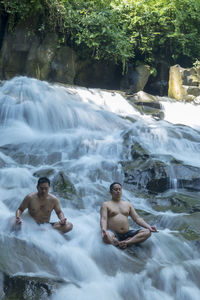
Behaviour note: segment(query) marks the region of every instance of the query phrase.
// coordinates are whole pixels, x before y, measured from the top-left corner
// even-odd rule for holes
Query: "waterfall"
[[[177,119],[177,124],[166,113],[166,120],[157,121],[148,116],[141,116],[119,93],[53,84],[25,77],[17,77],[2,84],[0,88],[0,167],[0,221],[1,225],[0,242],[0,270],[8,275],[60,279],[63,283],[48,297],[52,300],[69,299],[90,300],[94,299],[145,300],[200,300],[200,256],[197,248],[180,234],[175,225],[188,215],[188,213],[176,213],[170,210],[160,211],[145,197],[140,196],[123,187],[123,199],[131,202],[137,210],[150,218],[150,222],[158,227],[160,233],[154,233],[148,241],[134,248],[123,251],[102,243],[99,222],[99,213],[101,204],[110,198],[109,185],[114,181],[124,182],[124,173],[120,162],[129,158],[130,153],[125,151],[124,136],[129,133],[128,143],[139,142],[149,153],[169,164],[168,156],[193,166],[200,166],[199,156],[200,148],[199,118],[191,118],[191,122]],[[74,226],[73,230],[65,235],[61,235],[47,224],[37,226],[26,212],[22,215],[23,223],[21,232],[13,232],[10,218],[14,217],[15,211],[25,196],[36,189],[37,179],[35,175],[46,171],[51,181],[62,170],[73,184],[76,191],[75,197],[82,203],[59,196],[62,208],[67,218]],[[56,216],[53,212],[51,221],[56,221]],[[166,111],[171,104],[167,103],[165,107]]]
[[[162,105],[164,106],[165,116],[165,120],[166,120],[171,123],[176,124],[182,124],[187,125],[195,129],[200,130],[200,117],[199,119],[200,111],[200,106],[194,103],[184,103],[176,101],[170,100],[172,101],[167,100],[169,101],[162,101]]]

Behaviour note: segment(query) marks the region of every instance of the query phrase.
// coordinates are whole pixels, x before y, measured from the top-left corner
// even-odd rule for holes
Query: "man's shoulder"
[[[126,205],[131,205],[131,202],[124,200],[120,200],[120,202]]]
[[[59,201],[57,197],[54,195],[50,193],[48,194],[48,198],[51,202],[52,201],[56,202]]]
[[[111,200],[107,200],[109,201],[106,201],[102,203],[102,207],[106,207],[110,205],[111,204]]]
[[[25,199],[29,200],[30,199],[35,199],[33,198],[37,197],[37,193],[36,192],[33,192],[29,193],[29,194],[25,196]]]
[[[130,209],[133,205],[132,206],[131,202],[123,200],[120,201],[121,203],[124,207],[129,207]]]

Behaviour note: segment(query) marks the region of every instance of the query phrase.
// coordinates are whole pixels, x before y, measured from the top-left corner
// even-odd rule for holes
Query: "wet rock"
[[[36,154],[34,149],[30,149],[30,147],[26,147],[25,145],[21,144],[20,146],[18,145],[6,145],[2,147],[0,147],[0,149],[4,154],[9,156],[10,157],[16,162],[19,164],[25,164],[35,166],[46,165],[50,165],[55,163],[61,160],[62,156],[62,152],[53,152],[48,154],[43,151],[37,151],[37,153]],[[24,151],[20,151],[23,146]]]
[[[2,78],[6,79],[11,78],[19,74],[26,74],[26,61],[32,44],[38,43],[38,38],[33,34],[28,34],[27,28],[29,28],[29,33],[33,28],[36,22],[37,22],[35,17],[34,20],[27,20],[22,24],[18,24],[14,32],[7,30],[5,32],[3,40],[2,45],[0,56],[0,71],[2,75]]]
[[[163,192],[170,188],[170,179],[167,174],[166,172],[164,163],[159,161],[155,161],[148,158],[145,162],[141,159],[137,159],[134,163],[133,161],[127,162],[123,162],[121,163],[124,171],[124,183],[126,184],[126,188],[133,189],[142,189],[146,190],[150,192],[154,192],[158,193]]]
[[[28,164],[29,158],[28,160],[28,156],[24,153],[20,151],[16,153],[13,153],[10,155],[14,161],[15,161],[19,164]]]
[[[193,244],[198,251],[200,251],[200,241],[196,240],[195,241],[194,239]]]
[[[136,143],[131,146],[131,155],[133,159],[134,160],[140,158],[146,159],[150,157],[150,156],[147,152],[140,144],[136,142]]]
[[[170,62],[165,60],[165,61],[158,59],[157,61],[156,59],[155,66],[156,74],[154,74],[150,75],[149,79],[145,87],[144,91],[146,92],[154,95],[165,96],[168,94],[168,90],[169,74]]]
[[[138,143],[134,143],[130,148],[130,153],[132,157],[132,160],[120,162],[123,168],[124,174],[124,182],[127,188],[135,190],[135,189],[139,189],[154,193],[161,193],[171,188],[182,188],[199,191],[200,182],[199,178],[200,168],[183,164],[179,161],[175,160],[171,157],[167,157],[162,161],[157,159],[152,155],[151,155]]]
[[[200,241],[200,231],[199,224],[200,212],[197,212],[190,215],[183,216],[179,222],[178,226],[177,227],[178,231],[180,232],[182,236],[188,240],[192,241],[196,240]]]
[[[53,178],[52,183],[53,191],[57,193],[60,196],[64,198],[71,199],[72,199],[73,196],[76,195],[76,190],[74,186],[71,182],[67,175],[62,171],[61,171]]]
[[[26,72],[28,76],[32,76],[36,78],[41,80],[45,80],[50,77],[49,76],[51,71],[51,64],[52,60],[55,55],[58,38],[57,34],[55,33],[47,33],[44,38],[45,39],[39,40],[36,36],[36,40],[32,43],[27,56],[26,65]]]
[[[121,71],[119,67],[113,64],[108,62],[98,61],[87,60],[83,61],[79,60],[77,63],[77,70],[76,75],[74,80],[74,84],[86,87],[100,88],[107,89],[119,89],[119,84],[121,77]]]
[[[143,114],[151,115],[160,119],[163,119],[164,117],[164,113],[162,107],[162,106],[159,101],[160,97],[154,96],[149,94],[142,91],[139,91],[139,92],[132,95],[126,96],[130,104],[131,104],[139,111]]]
[[[0,168],[4,168],[6,165],[5,161],[1,158],[0,159]]]
[[[55,152],[51,153],[45,157],[44,162],[45,164],[50,165],[55,163],[59,161],[61,161],[62,157],[62,153],[60,152]]]
[[[29,154],[27,158],[26,156],[26,161],[27,161],[26,163],[33,166],[38,166],[42,163],[43,159],[42,160],[42,155],[38,154]],[[24,163],[22,162],[21,162],[22,164]]]
[[[200,178],[194,178],[191,180],[192,179],[188,179],[184,178],[186,179],[179,179],[179,186],[182,187],[183,187],[189,190],[200,191]]]
[[[4,277],[2,272],[0,272],[0,299],[4,299],[5,293],[4,295],[3,287],[3,283]]]
[[[56,52],[55,56],[53,59],[51,63],[51,75],[50,73],[51,80],[56,81],[63,83],[66,83],[73,84],[76,73],[77,65],[77,60],[78,58],[75,52],[70,48],[66,46],[63,46],[56,50]]]
[[[78,53],[71,48],[70,45],[65,45],[61,43],[57,33],[40,31],[41,27],[41,23],[40,16],[38,15],[34,18],[24,19],[16,25],[13,31],[8,30],[7,16],[2,28],[4,33],[0,42],[1,46],[0,57],[0,74],[2,79],[8,79],[18,75],[24,75],[42,80],[73,84],[89,87],[115,89],[119,89],[120,83],[122,76],[121,68],[112,62],[96,61],[91,58],[90,60],[81,60]]]
[[[21,147],[17,145],[14,145],[8,144],[1,147],[0,148],[0,149],[4,154],[9,156],[10,157],[16,162],[20,164],[25,164],[38,165],[41,161],[41,157],[38,152],[38,154],[26,154],[30,152],[28,151],[22,152],[20,148],[25,145],[21,145]]]
[[[3,287],[5,300],[9,299],[20,300],[44,300],[49,299],[49,298],[55,290],[56,289],[64,282],[54,279],[31,277],[21,276],[17,276],[11,277],[13,276],[4,275],[3,283]]]
[[[196,67],[190,68],[185,69],[177,65],[170,67],[169,85],[168,96],[176,99],[177,100],[184,100],[191,101],[195,99],[196,97],[200,96],[200,84],[199,67],[195,68]]]
[[[200,212],[200,207],[199,198],[197,194],[186,190],[184,190],[184,193],[180,188],[179,190],[170,194],[164,195],[156,198],[155,202],[153,205],[154,209],[158,211],[163,211],[170,210],[175,213],[183,213],[192,214],[198,212]]]
[[[53,168],[44,168],[40,169],[33,173],[35,174],[32,174],[36,177],[48,177],[52,175],[55,171]]]
[[[130,65],[127,73],[122,79],[121,84],[121,88],[130,92],[131,93],[135,93],[143,90],[147,82],[150,75],[150,67],[147,65],[141,65],[137,67]]]
[[[172,190],[162,194],[156,195],[148,195],[148,200],[152,205],[153,209],[159,212],[174,212],[171,214],[160,214],[156,216],[156,223],[154,223],[158,228],[163,229],[167,228],[173,231],[172,234],[180,236],[180,235],[189,241],[196,243],[198,240],[200,243],[200,231],[199,227],[200,207],[199,198],[198,193],[191,191],[183,190],[179,189],[177,190]],[[145,220],[151,224],[151,220],[149,220],[145,215]],[[154,219],[155,222],[155,216]]]

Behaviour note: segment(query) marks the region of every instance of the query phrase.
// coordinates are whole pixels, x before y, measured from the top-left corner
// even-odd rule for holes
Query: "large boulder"
[[[67,46],[62,46],[55,51],[55,55],[51,61],[51,68],[50,79],[54,81],[59,81],[57,82],[64,83],[73,84],[76,73],[77,66],[77,62],[78,58],[76,54],[72,49]]]
[[[74,186],[71,182],[69,178],[63,171],[59,171],[53,179],[52,182],[53,191],[55,192],[60,196],[64,198],[71,199],[72,199],[75,194],[76,196],[76,190]]]
[[[190,190],[200,191],[200,180],[199,178],[200,168],[183,164],[179,161],[173,159],[173,157],[166,157],[166,159],[162,161],[157,159],[152,155],[147,152],[140,144],[136,142],[131,147],[131,152],[132,160],[122,161],[121,164],[123,168],[124,174],[124,183],[127,189],[134,190],[141,190],[145,191],[152,193],[161,193],[166,191],[172,188],[184,188]]]
[[[49,32],[41,33],[38,29],[39,20],[36,19],[32,20],[24,20],[16,26],[13,32],[8,30],[8,23],[3,24],[0,28],[0,79],[9,79],[18,75],[24,75],[42,80],[46,80],[68,84],[74,84],[87,87],[117,89],[119,88],[120,82],[122,76],[121,72],[121,68],[113,63],[102,61],[96,61],[92,59],[81,59],[75,51],[68,45],[60,43],[59,37],[57,33]]]
[[[198,194],[190,191],[184,190],[177,190],[179,191],[170,192],[158,195],[156,197],[152,196],[149,200],[152,204],[155,210],[161,212],[172,211],[174,214],[170,216],[168,214],[166,219],[162,214],[157,216],[157,220],[160,228],[168,228],[178,232],[186,239],[195,243],[192,243],[200,249],[200,227],[198,226],[199,222],[200,212],[200,206]]]
[[[5,274],[4,273],[3,284],[3,295],[5,296],[0,299],[8,299],[23,300],[27,299],[32,300],[47,300],[63,283],[60,279],[56,279],[42,278],[37,277],[15,276],[9,276]]]
[[[169,74],[170,63],[166,60],[159,59],[155,61],[155,65],[154,68],[155,68],[155,72],[152,72],[146,85],[144,89],[145,92],[149,93],[154,95],[165,96],[168,94],[168,90]]]
[[[170,67],[169,83],[168,96],[177,100],[182,100],[191,101],[195,99],[196,97],[200,96],[200,67],[196,67],[184,69],[178,65],[177,65]]]
[[[42,151],[32,151],[32,154],[29,147],[24,147],[24,149],[22,152],[21,148],[22,144],[20,145],[14,145],[8,144],[1,147],[0,146],[0,150],[3,154],[7,155],[13,159],[16,163],[21,164],[26,164],[34,166],[48,165],[53,164],[61,160],[62,154],[61,152],[57,152],[45,153],[41,150]]]
[[[8,79],[18,75],[25,75],[42,80],[50,80],[73,84],[76,71],[76,63],[77,57],[74,51],[70,48],[66,46],[58,46],[59,42],[58,34],[54,33],[48,32],[42,37],[34,33],[37,21],[35,21],[31,27],[30,21],[25,21],[17,25],[14,32],[6,31],[3,40],[2,48],[0,54],[0,74],[1,78]]]
[[[52,182],[52,186],[53,192],[54,193],[60,198],[61,205],[62,207],[66,207],[67,201],[70,201],[70,204],[79,209],[83,208],[83,203],[81,198],[74,185],[67,174],[67,170],[65,171],[60,171],[56,173],[51,182]]]
[[[103,62],[101,61],[97,62],[92,60],[81,60],[78,64],[76,71],[76,75],[74,80],[74,84],[81,86],[96,88],[113,89],[118,89],[119,87],[121,76],[121,71],[118,66],[115,65],[107,62]]]
[[[37,39],[36,37],[32,35],[28,35],[27,28],[23,25],[18,25],[17,29],[13,32],[12,33],[7,30],[4,36],[4,37],[0,54],[0,74],[1,78],[6,79],[11,78],[17,75],[24,75],[26,72],[26,62],[29,51],[31,47],[32,43],[36,42],[37,44]]]
[[[198,194],[196,192],[184,190],[179,189],[179,191],[175,191],[157,196],[152,202],[153,206],[154,209],[158,211],[163,211],[170,210],[174,213],[186,213],[187,215],[192,214],[200,213],[200,206]]]
[[[143,90],[149,78],[150,74],[150,67],[147,65],[142,65],[135,67],[131,65],[128,70],[127,74],[122,78],[121,84],[121,88],[124,90],[126,90],[131,93],[135,93]]]
[[[164,117],[164,113],[162,107],[162,106],[159,101],[160,97],[151,95],[142,91],[140,91],[132,95],[125,96],[132,105],[143,114],[151,115],[159,119],[163,119]]]
[[[53,33],[47,33],[44,39],[40,40],[36,37],[34,41],[31,44],[31,46],[28,53],[25,66],[25,73],[29,76],[34,77],[41,80],[45,80],[49,78],[51,71],[51,63],[55,55],[57,48],[56,49],[58,39],[57,34]]]

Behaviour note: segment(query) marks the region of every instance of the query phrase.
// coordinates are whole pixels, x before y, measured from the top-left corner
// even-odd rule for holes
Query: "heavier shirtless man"
[[[130,245],[140,243],[144,241],[150,237],[152,232],[157,232],[156,226],[151,226],[144,221],[136,212],[131,203],[121,200],[122,192],[122,188],[121,183],[115,182],[110,185],[110,192],[112,196],[112,199],[103,203],[101,207],[101,216],[100,223],[103,241],[107,244],[112,244],[119,247],[123,249]],[[132,220],[140,226],[144,227],[144,229],[133,230],[129,230],[128,216],[132,217]]]
[[[63,233],[69,232],[73,227],[72,223],[66,221],[66,219],[60,207],[59,200],[53,195],[49,193],[50,184],[50,180],[45,177],[41,177],[38,181],[37,188],[37,192],[34,192],[27,195],[22,202],[16,212],[16,222],[19,226],[22,223],[21,216],[24,210],[27,209],[31,217],[39,224],[49,223],[51,214],[54,209],[60,221],[54,223],[50,223],[54,229],[58,230]]]

